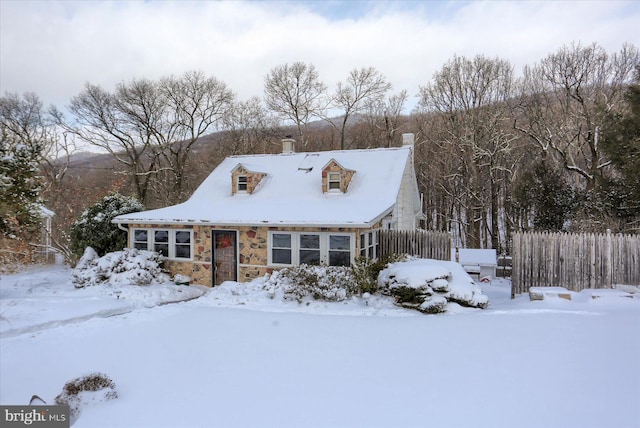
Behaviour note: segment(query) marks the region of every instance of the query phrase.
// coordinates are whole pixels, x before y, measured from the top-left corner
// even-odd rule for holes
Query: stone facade
[[[351,180],[353,177],[356,171],[344,168],[335,160],[331,160],[322,170],[322,189],[323,193],[329,192],[329,172],[336,172],[340,173],[340,192],[346,193]]]
[[[268,268],[268,229],[263,227],[241,227],[236,229],[238,230],[238,271],[238,280],[241,282],[249,281],[267,273],[271,273],[272,269]]]
[[[243,226],[238,227],[202,225],[159,225],[139,224],[130,225],[130,229],[137,228],[193,230],[193,255],[192,260],[165,260],[165,267],[172,277],[178,274],[189,276],[192,284],[201,284],[209,287],[213,286],[213,273],[212,230],[228,230],[237,232],[237,254],[238,282],[247,282],[271,272],[275,269],[268,264],[268,255],[269,247],[268,240],[270,231],[322,233],[332,232],[339,233],[350,233],[354,234],[355,250],[354,256],[359,255],[359,234],[369,229],[344,228],[277,227]]]

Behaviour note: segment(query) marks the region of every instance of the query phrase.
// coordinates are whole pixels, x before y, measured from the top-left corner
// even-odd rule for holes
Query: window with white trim
[[[340,191],[340,172],[329,172],[328,175],[328,190],[331,191]]]
[[[162,256],[167,257],[169,256],[169,230],[153,230],[153,251],[160,253]]]
[[[349,266],[351,263],[351,237],[347,235],[329,235],[329,266]]]
[[[191,259],[191,232],[183,230],[176,230],[175,233],[175,241],[174,243],[175,253],[174,257],[177,258]]]
[[[380,252],[378,238],[378,234],[373,232],[369,232],[369,245],[368,250],[369,258],[372,259],[377,259],[379,256]]]
[[[321,263],[320,238],[320,234],[299,234],[299,264],[318,265]]]
[[[248,179],[246,175],[241,175],[237,176],[237,192],[242,193],[246,193],[248,189]]]
[[[360,256],[364,258],[373,259],[377,259],[379,252],[379,244],[377,241],[377,234],[372,231],[371,231],[360,234]]]
[[[159,253],[164,257],[171,259],[192,259],[193,249],[192,250],[193,236],[192,230],[176,229],[133,229],[132,242],[132,247],[143,250],[155,251]]]
[[[316,265],[323,264],[337,266],[350,266],[355,249],[355,242],[352,234],[342,233],[275,232],[269,232],[269,249],[268,264],[273,265],[280,265],[287,266],[303,264]]]
[[[148,249],[148,229],[134,229],[133,234],[133,248],[144,250]]]
[[[273,233],[271,236],[271,263],[276,264],[292,265],[292,240],[291,234],[277,233]]]

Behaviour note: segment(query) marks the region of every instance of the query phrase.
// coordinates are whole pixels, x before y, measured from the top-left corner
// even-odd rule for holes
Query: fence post
[[[511,285],[511,299],[515,299],[515,284],[517,283],[519,275],[519,270],[520,266],[517,257],[513,257],[512,260]],[[515,232],[512,238],[512,255],[522,254],[520,246],[520,232]]]
[[[612,262],[613,264],[612,243],[611,230],[607,228],[606,232],[605,243],[604,258],[604,262],[605,268],[602,288],[612,288],[613,282],[612,273],[613,275]]]

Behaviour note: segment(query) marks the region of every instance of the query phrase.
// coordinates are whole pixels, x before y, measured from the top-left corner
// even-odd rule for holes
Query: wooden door
[[[225,281],[237,281],[237,246],[236,231],[220,230],[214,230],[212,233],[213,237],[212,244],[213,260],[214,264],[213,275],[213,281],[214,285],[218,285]]]

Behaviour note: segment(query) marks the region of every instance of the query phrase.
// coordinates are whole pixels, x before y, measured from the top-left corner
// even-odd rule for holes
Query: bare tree
[[[307,125],[312,118],[320,116],[327,105],[326,96],[326,85],[320,81],[318,73],[313,65],[295,61],[292,65],[286,64],[274,68],[265,76],[264,97],[267,107],[283,118],[293,121],[298,131],[298,137],[302,145],[306,146]]]
[[[134,185],[138,199],[144,203],[147,197],[147,192],[152,175],[156,173],[157,158],[152,158],[151,147],[158,133],[153,128],[153,124],[161,114],[156,99],[157,88],[149,81],[134,81],[128,85],[120,84],[115,93],[110,93],[99,86],[87,83],[83,91],[72,99],[69,109],[77,121],[69,129],[83,141],[106,151],[125,167]]]
[[[70,158],[75,149],[74,139],[64,131],[64,115],[54,106],[45,109],[39,97],[33,93],[27,93],[22,96],[14,94],[6,94],[0,101],[0,121],[2,140],[4,148],[20,146],[27,148],[32,155],[32,159],[38,166],[41,179],[42,191],[50,195],[59,187],[68,170]]]
[[[420,88],[420,107],[429,119],[435,114],[439,120],[438,135],[424,136],[455,160],[448,163],[448,170],[442,172],[447,177],[443,185],[446,192],[456,200],[454,211],[458,221],[465,225],[464,238],[469,247],[478,247],[490,245],[497,249],[500,243],[499,230],[500,195],[501,187],[508,179],[512,171],[509,159],[515,137],[509,130],[510,111],[507,103],[512,95],[513,70],[508,61],[477,56],[471,59],[456,56],[435,73],[433,82]]]
[[[339,82],[332,98],[332,106],[340,111],[342,115],[340,124],[337,124],[332,120],[328,119],[331,124],[339,130],[340,134],[340,149],[343,150],[347,148],[346,141],[346,129],[348,121],[356,114],[370,110],[372,106],[382,102],[387,93],[391,88],[391,84],[387,82],[384,76],[373,67],[365,67],[352,70],[347,78],[345,83]]]
[[[70,202],[64,198],[65,189],[65,178],[69,170],[70,160],[75,148],[73,138],[65,133],[63,126],[64,122],[64,115],[53,106],[44,108],[38,96],[32,93],[27,93],[22,96],[8,94],[0,99],[0,134],[2,135],[0,149],[0,190],[1,198],[0,205],[0,223],[8,217],[14,219],[9,224],[22,223],[21,212],[33,215],[34,221],[39,222],[37,214],[38,210],[33,204],[44,204],[55,212],[50,237],[42,236],[41,243],[50,243],[63,253],[67,245],[64,233]],[[11,180],[10,185],[5,188],[2,178],[5,174],[5,167],[12,164],[19,169],[9,173]],[[4,162],[3,154],[7,149],[11,152],[9,158],[17,162]],[[22,248],[23,254],[30,254],[34,247]],[[44,229],[34,229],[34,234],[40,232],[44,233]],[[31,242],[24,236],[23,243]],[[13,244],[19,241],[13,240]]]
[[[156,81],[141,79],[119,84],[113,94],[95,85],[87,84],[82,93],[72,99],[70,109],[77,121],[72,130],[80,139],[105,150],[114,156],[115,160],[124,165],[135,186],[138,199],[146,203],[152,181],[160,179],[165,186],[155,186],[166,203],[175,203],[184,197],[184,179],[191,149],[202,135],[217,129],[233,102],[234,95],[223,83],[212,77],[205,77],[202,73],[191,71],[180,77],[169,77]]]
[[[593,190],[610,163],[605,157],[598,143],[598,133],[607,115],[620,109],[623,104],[623,91],[632,78],[634,69],[640,61],[639,49],[626,43],[619,52],[610,55],[600,46],[594,43],[588,46],[574,44],[561,48],[558,52],[551,54],[534,66],[525,67],[519,90],[518,119],[513,126],[540,150],[544,157],[551,153],[559,158],[565,169],[581,178],[586,190]]]
[[[230,147],[228,155],[255,153],[255,152],[268,153],[270,150],[269,145],[272,140],[276,139],[279,135],[277,119],[269,114],[258,97],[253,97],[246,101],[240,101],[234,104],[229,115],[225,118],[226,139],[229,143],[225,145]]]
[[[160,148],[159,154],[163,160],[163,166],[169,166],[163,171],[168,171],[170,179],[165,181],[169,186],[165,193],[174,196],[166,202],[175,203],[185,198],[185,173],[193,146],[203,135],[219,130],[232,108],[235,97],[234,93],[222,82],[213,77],[207,77],[201,72],[190,71],[179,77],[170,77],[160,80],[160,91],[167,103],[166,130],[164,146]]]
[[[385,99],[380,99],[374,102],[369,105],[365,115],[366,120],[371,136],[367,139],[370,146],[374,141],[376,146],[382,146],[391,147],[401,125],[403,117],[403,112],[408,98],[408,94],[406,90],[402,90],[400,93],[391,95]]]

